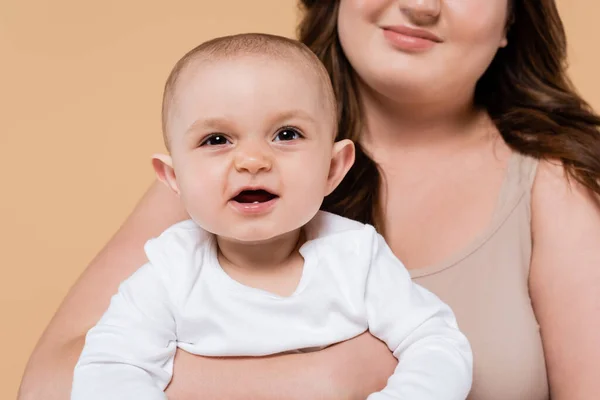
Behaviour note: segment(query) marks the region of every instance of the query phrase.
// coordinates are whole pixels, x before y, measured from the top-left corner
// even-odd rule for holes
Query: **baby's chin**
[[[211,232],[214,234],[221,240],[238,244],[247,245],[254,245],[269,244],[288,239],[294,240],[297,239],[299,233],[302,227],[301,226],[290,229],[264,229],[256,228],[233,232]]]
[[[200,227],[206,231],[218,237],[219,241],[224,241],[232,243],[252,245],[267,244],[280,241],[291,240],[297,240],[299,234],[304,226],[311,221],[318,212],[318,207],[316,211],[310,210],[304,212],[286,213],[283,217],[281,212],[255,218],[227,218],[227,214],[220,218],[215,218],[211,216],[203,220],[200,218],[193,218]]]

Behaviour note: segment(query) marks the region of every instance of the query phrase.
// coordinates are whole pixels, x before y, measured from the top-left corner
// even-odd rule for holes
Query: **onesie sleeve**
[[[109,308],[98,323],[88,332],[83,350],[75,369],[71,400],[128,400],[133,399],[156,400],[167,400],[163,391],[171,379],[174,354],[176,350],[175,321],[166,289],[154,266],[148,262],[120,285],[118,293],[112,297]]]
[[[365,302],[370,333],[384,341],[399,361],[394,373],[389,379],[385,388],[381,391],[370,395],[367,400],[389,400],[394,399],[417,400],[462,400],[466,398],[470,390],[472,382],[472,354],[468,340],[459,330],[453,313],[450,308],[431,292],[413,282],[407,270],[393,253],[382,237],[373,230],[371,260],[365,293]]]
[[[184,221],[168,229],[158,237],[148,241],[144,247],[149,261],[121,284],[116,294],[112,298],[108,309],[97,324],[88,332],[83,350],[75,368],[71,400],[129,400],[133,399],[156,400],[167,400],[164,390],[172,378],[173,362],[177,344],[177,294],[181,292],[184,285],[194,285],[193,280],[202,264],[200,254],[206,243],[206,234],[191,221]]]

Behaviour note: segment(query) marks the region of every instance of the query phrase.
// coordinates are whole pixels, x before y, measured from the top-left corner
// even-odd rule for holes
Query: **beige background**
[[[1,151],[0,232],[0,341],[4,362],[0,363],[0,399],[14,399],[25,363],[37,339],[64,295],[85,266],[124,219],[153,178],[149,156],[162,148],[159,115],[162,85],[172,65],[184,52],[209,37],[254,30],[293,36],[297,17],[296,0],[182,0],[160,1],[124,0],[85,1],[75,0],[0,0],[0,147]],[[600,7],[598,0],[560,0],[561,11],[568,30],[571,47],[572,75],[579,89],[596,108],[600,108],[600,81],[594,72],[600,70],[600,56],[596,52],[600,29],[596,20]]]

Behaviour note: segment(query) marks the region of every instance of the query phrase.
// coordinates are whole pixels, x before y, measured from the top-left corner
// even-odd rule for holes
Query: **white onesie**
[[[408,272],[373,227],[320,211],[305,228],[307,241],[299,250],[304,259],[303,274],[295,292],[287,298],[243,285],[228,276],[218,263],[215,237],[204,231],[191,220],[178,223],[147,243],[145,248],[149,261],[122,284],[103,317],[88,333],[83,351],[75,369],[71,400],[166,400],[164,389],[171,380],[174,355],[177,347],[193,354],[208,356],[259,356],[298,350],[308,351],[325,347],[354,337],[368,330],[385,343],[400,361],[384,390],[369,395],[368,400],[391,399],[424,400],[465,399],[470,389],[472,378],[472,355],[468,341],[459,330],[450,308],[430,292],[412,282]]]

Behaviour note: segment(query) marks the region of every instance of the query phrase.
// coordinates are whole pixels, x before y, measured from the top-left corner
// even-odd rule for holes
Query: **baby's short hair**
[[[287,59],[294,57],[305,62],[305,66],[312,70],[321,82],[326,103],[331,106],[334,122],[337,123],[337,105],[331,81],[327,71],[316,55],[306,46],[298,41],[280,36],[261,33],[247,33],[215,38],[205,42],[191,50],[178,61],[172,70],[166,82],[163,95],[162,110],[162,128],[165,145],[169,150],[168,125],[171,105],[177,90],[178,82],[188,66],[194,61],[203,59],[210,61],[226,60],[246,56],[260,56]]]

